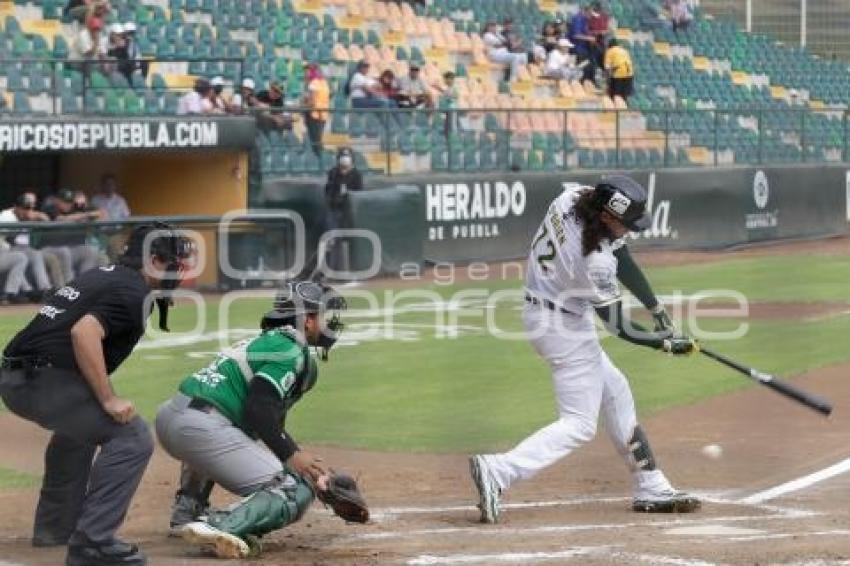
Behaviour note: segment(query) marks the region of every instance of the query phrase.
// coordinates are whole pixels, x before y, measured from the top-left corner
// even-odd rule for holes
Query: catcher
[[[172,511],[171,532],[190,542],[211,548],[221,558],[240,558],[259,553],[258,537],[299,520],[316,496],[347,521],[367,522],[369,512],[352,478],[325,470],[319,458],[302,450],[283,428],[287,411],[316,384],[318,370],[308,347],[316,347],[324,361],[343,326],[339,314],[347,302],[330,287],[309,280],[290,284],[276,296],[273,310],[263,315],[260,335],[237,343],[220,353],[213,363],[186,378],[179,387],[179,393],[159,409],[156,419],[156,432],[162,447],[182,464],[179,486]],[[245,499],[225,511],[209,511],[208,497],[215,483]],[[270,451],[258,445],[255,438],[260,438]]]

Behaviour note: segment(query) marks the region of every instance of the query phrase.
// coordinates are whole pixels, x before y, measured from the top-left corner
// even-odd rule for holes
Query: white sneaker
[[[187,524],[181,529],[180,533],[183,539],[192,544],[196,544],[211,549],[220,558],[229,558],[233,559],[249,557],[252,551],[247,542],[238,536],[219,530],[204,522],[199,521]]]
[[[473,455],[469,460],[471,476],[479,494],[479,507],[481,514],[480,522],[484,523],[497,523],[499,514],[499,499],[501,491],[492,476],[483,457],[479,455]]]
[[[662,491],[655,492],[647,491],[636,495],[633,500],[633,510],[637,512],[656,513],[689,513],[698,510],[701,506],[701,502],[698,498],[687,493],[670,488]]]

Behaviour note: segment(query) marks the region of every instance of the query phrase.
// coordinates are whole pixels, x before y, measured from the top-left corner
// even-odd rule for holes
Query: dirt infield
[[[584,564],[712,564],[793,563],[817,558],[824,560],[850,559],[850,517],[845,498],[850,479],[840,476],[763,501],[741,502],[747,497],[840,462],[849,456],[850,421],[846,416],[850,403],[850,364],[826,368],[798,378],[795,382],[836,401],[835,416],[825,421],[762,388],[752,388],[693,406],[674,409],[645,422],[662,465],[675,484],[708,496],[704,509],[695,515],[648,516],[629,512],[627,473],[603,436],[532,481],[516,486],[507,497],[503,522],[496,526],[478,525],[465,455],[420,455],[377,453],[315,447],[331,463],[358,473],[375,511],[374,522],[364,526],[346,525],[316,504],[303,522],[269,537],[261,564],[350,564],[527,563],[532,560]],[[129,516],[123,535],[141,542],[155,564],[208,564],[210,559],[164,534],[178,465],[157,450]],[[16,564],[60,564],[61,550],[32,550],[27,544],[36,490],[0,491],[0,558]],[[0,418],[3,434],[4,465],[38,473],[45,433],[6,414]],[[723,457],[712,461],[701,454],[701,447],[715,443],[724,447]]]
[[[380,453],[313,446],[331,465],[357,474],[375,513],[369,525],[345,525],[317,503],[302,522],[267,537],[264,556],[251,564],[580,564],[827,564],[850,560],[850,513],[847,495],[850,483],[850,362],[817,370],[793,379],[798,384],[835,402],[835,415],[826,420],[758,386],[662,413],[643,422],[662,467],[676,485],[705,496],[705,508],[693,515],[643,516],[630,512],[628,475],[604,434],[539,477],[513,488],[506,498],[503,520],[499,525],[479,525],[465,455]],[[158,449],[131,509],[122,537],[140,542],[154,565],[194,565],[219,563],[177,540],[165,536],[178,465]],[[36,550],[28,545],[37,489],[0,490],[0,564],[53,565],[62,563],[64,549]],[[40,473],[47,433],[6,413],[0,416],[2,467]],[[641,253],[642,264],[669,265],[746,256],[794,253],[850,254],[850,238],[769,246],[723,253]],[[775,304],[751,304],[750,317],[756,319],[829,317],[846,313],[848,303]],[[723,447],[722,457],[709,460],[700,450],[710,443]],[[231,501],[216,492],[215,504]]]

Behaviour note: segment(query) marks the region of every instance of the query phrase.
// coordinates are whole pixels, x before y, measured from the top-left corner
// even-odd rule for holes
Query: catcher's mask
[[[339,314],[348,307],[345,299],[330,286],[312,281],[300,281],[289,283],[276,294],[273,309],[265,314],[261,321],[261,330],[267,330],[283,326],[292,326],[306,335],[304,320],[306,314],[315,314],[320,325],[320,332],[318,338],[308,338],[308,344],[317,348],[323,361],[328,360],[328,352],[337,340],[344,327]]]
[[[645,188],[639,183],[624,175],[604,176],[600,183],[596,185],[593,198],[598,209],[606,211],[618,220],[630,230],[639,232],[648,229],[651,223],[651,217],[647,207],[648,194]]]
[[[141,225],[133,229],[118,263],[137,270],[147,269],[149,258],[156,258],[166,265],[157,287],[164,292],[156,300],[159,313],[159,325],[161,330],[168,331],[168,308],[174,303],[169,293],[179,286],[185,261],[191,256],[193,249],[191,240],[181,235],[171,226],[163,222],[156,221],[152,224]]]

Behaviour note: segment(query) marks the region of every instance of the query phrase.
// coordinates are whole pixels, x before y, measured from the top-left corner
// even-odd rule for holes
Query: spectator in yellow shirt
[[[317,157],[321,157],[322,149],[322,140],[326,122],[328,118],[328,110],[330,106],[330,90],[329,85],[318,65],[311,62],[306,68],[305,76],[306,84],[305,100],[308,110],[305,115],[305,122],[312,149]]]
[[[608,44],[608,48],[605,54],[604,61],[604,66],[608,74],[608,94],[613,100],[615,96],[620,96],[626,101],[633,91],[634,72],[631,57],[627,50],[620,46],[616,39],[611,39]]]

